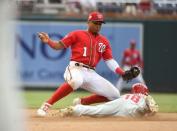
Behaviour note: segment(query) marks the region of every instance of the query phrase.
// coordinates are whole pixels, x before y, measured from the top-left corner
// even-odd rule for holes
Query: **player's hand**
[[[49,39],[50,39],[47,33],[41,32],[37,34],[39,35],[38,36],[43,43],[48,43]]]

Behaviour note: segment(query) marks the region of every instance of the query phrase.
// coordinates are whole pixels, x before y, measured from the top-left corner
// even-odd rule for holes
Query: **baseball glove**
[[[131,67],[130,70],[125,71],[125,73],[126,74],[122,75],[122,77],[124,81],[128,81],[132,80],[132,79],[137,77],[140,73],[140,69],[137,67]]]

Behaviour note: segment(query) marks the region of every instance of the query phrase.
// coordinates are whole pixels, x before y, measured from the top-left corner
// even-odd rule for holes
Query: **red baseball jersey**
[[[138,50],[134,49],[126,49],[123,54],[123,62],[122,60],[123,65],[131,65],[129,66],[133,65],[137,65],[141,67],[142,65],[141,66],[142,62],[140,56],[140,54]]]
[[[112,53],[112,49],[111,49],[109,41],[103,36],[100,34],[99,34],[96,36],[95,36],[91,33],[85,30],[79,30],[71,32],[67,35],[61,40],[66,48],[71,47],[71,56],[70,60],[79,62],[83,63],[92,67],[96,67],[96,66],[102,57],[105,60],[111,59],[113,58]]]

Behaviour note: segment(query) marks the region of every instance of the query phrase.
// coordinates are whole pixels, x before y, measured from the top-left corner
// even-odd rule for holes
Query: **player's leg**
[[[72,92],[72,91],[77,89],[78,87],[82,85],[83,81],[82,75],[80,71],[80,70],[76,69],[78,68],[73,68],[70,70],[69,66],[66,70],[64,75],[66,82],[60,85],[50,98],[44,103],[42,105],[38,110],[37,113],[39,116],[44,116],[46,115],[49,108],[56,102],[62,98],[66,96]]]
[[[87,82],[90,84],[85,88],[86,87],[82,87],[82,88],[91,92],[94,93],[94,94],[88,97],[81,98],[81,104],[86,104],[84,105],[90,104],[104,102],[108,102],[106,101],[117,99],[120,95],[119,91],[107,80],[102,77],[95,72],[90,74],[91,75],[90,80],[89,78]]]
[[[74,90],[78,89],[83,83],[83,79],[81,71],[76,68],[69,68],[68,66],[66,73],[64,75],[66,82],[64,83],[60,86],[59,87],[54,93],[52,96],[47,102],[48,103],[52,105],[57,101],[64,97]]]
[[[40,116],[45,116],[47,113],[49,108],[56,102],[62,98],[66,96],[73,91],[73,89],[69,84],[65,82],[66,83],[60,84],[62,85],[57,88],[57,89],[47,101],[41,105],[41,107],[37,110],[37,114]]]
[[[131,117],[138,117],[142,115],[143,114],[139,113],[139,110],[144,110],[141,105],[142,103],[140,105],[136,103],[137,104],[128,101],[130,100],[123,98],[125,97],[121,97],[117,99],[112,101],[106,102],[106,103],[94,106],[82,105],[81,104],[71,107],[63,109],[61,111],[62,116],[67,116],[71,115],[78,116],[114,116]]]
[[[73,109],[73,113],[72,114],[76,116],[80,116],[84,115],[91,116],[113,116],[120,110],[121,106],[121,99],[117,99],[109,102],[106,102],[106,103],[95,106],[78,105],[77,105],[71,108]]]
[[[109,99],[103,96],[97,95],[98,94],[93,94],[91,95],[86,97],[80,98],[75,98],[73,101],[73,105],[77,105],[80,104],[85,105],[89,105],[94,103],[98,103],[105,102],[109,101]]]

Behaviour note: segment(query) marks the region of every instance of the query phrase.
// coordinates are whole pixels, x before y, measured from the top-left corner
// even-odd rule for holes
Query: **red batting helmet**
[[[88,21],[98,21],[104,23],[105,23],[104,18],[102,13],[95,11],[93,12],[91,12],[88,17]]]
[[[138,93],[146,95],[148,95],[149,91],[147,86],[141,83],[135,83],[137,84],[133,84],[132,87],[131,92],[134,93]]]

